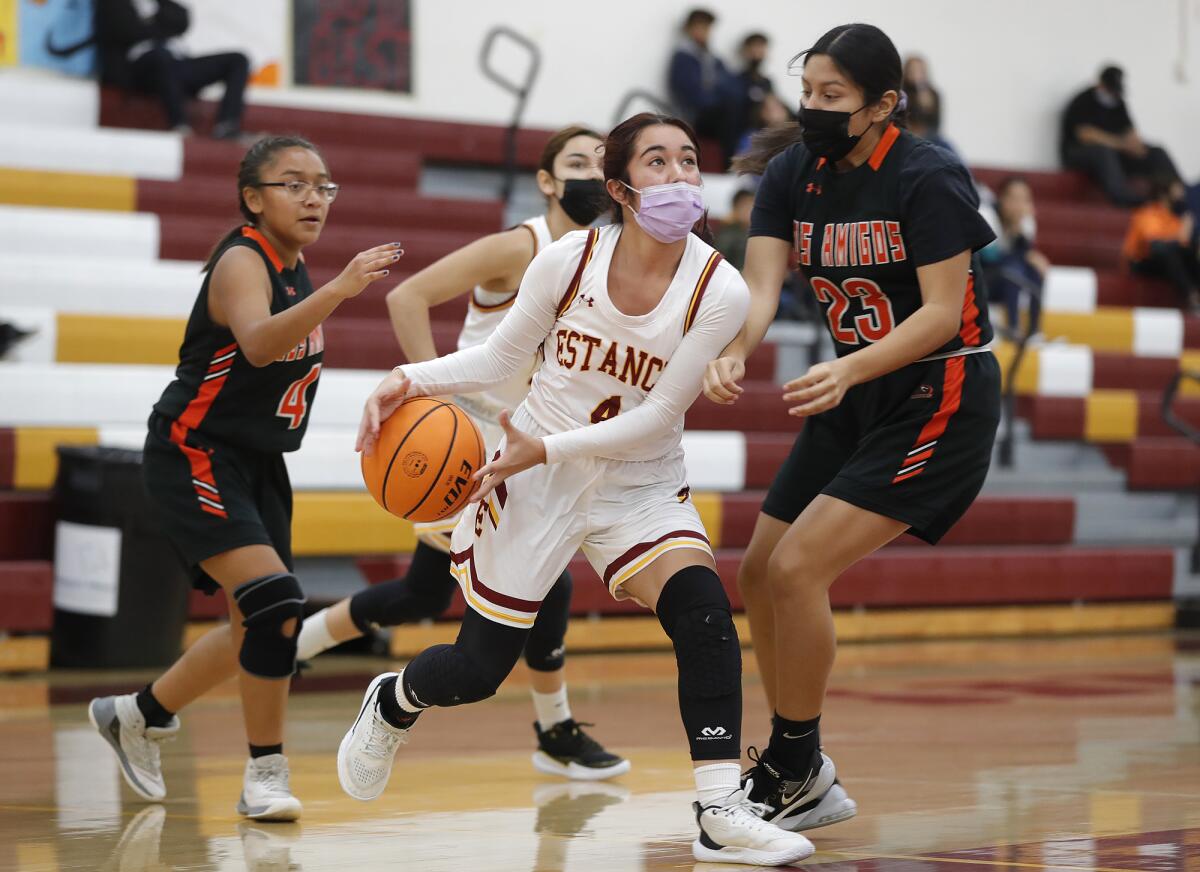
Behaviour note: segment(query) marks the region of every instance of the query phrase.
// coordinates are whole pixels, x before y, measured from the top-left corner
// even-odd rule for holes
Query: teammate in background
[[[992,240],[969,175],[956,157],[900,129],[901,63],[892,41],[874,25],[852,24],[833,28],[802,54],[803,90],[799,128],[766,131],[737,168],[763,175],[752,218],[745,270],[752,300],[745,328],[706,372],[705,393],[718,403],[736,402],[748,355],[758,346],[774,314],[793,247],[816,299],[823,304],[838,359],[818,364],[783,388],[792,415],[808,419],[768,493],[739,574],[761,674],[774,715],[770,744],[749,773],[751,798],[771,807],[770,819],[789,829],[817,815],[826,824],[854,815],[856,806],[836,782],[816,809],[804,809],[807,786],[834,768],[820,750],[819,719],[836,645],[828,590],[843,571],[906,531],[934,544],[971,504],[986,477],[999,416],[999,368],[988,347],[992,337],[986,300],[973,281],[972,254]]]
[[[318,240],[338,188],[315,147],[299,137],[273,136],[257,141],[241,160],[237,180],[239,208],[247,223],[231,231],[217,244],[204,267],[205,278],[187,325],[175,378],[153,408],[144,450],[143,471],[147,492],[170,539],[195,571],[195,586],[209,593],[225,590],[231,621],[196,641],[168,671],[138,693],[92,699],[89,719],[117,754],[126,783],[145,800],[161,800],[166,796],[158,745],[179,731],[178,710],[237,673],[250,752],[237,812],[256,819],[296,820],[302,805],[290,792],[288,763],[283,754],[283,725],[305,595],[292,571],[291,534],[292,493],[282,453],[300,448],[321,370],[324,342],[321,323],[340,305],[386,274],[404,252],[393,242],[359,253],[336,279],[314,292],[300,251]]]
[[[556,132],[544,147],[536,180],[547,202],[546,212],[505,231],[489,235],[447,256],[403,282],[386,297],[397,339],[409,361],[418,362],[437,358],[430,322],[429,309],[470,292],[469,308],[457,343],[460,350],[485,343],[513,305],[524,273],[537,253],[568,232],[587,228],[610,204],[600,166],[603,137],[587,128],[572,126]],[[565,638],[572,595],[572,578],[565,568],[547,595],[525,645],[524,658],[530,670],[538,748],[533,757],[534,767],[549,774],[588,780],[612,778],[630,770],[629,761],[608,752],[572,718],[564,676]],[[341,642],[361,636],[371,629],[435,618],[448,609],[456,584],[450,570],[450,534],[459,520],[457,515],[442,521],[415,525],[418,542],[405,578],[372,586],[306,619],[299,640],[299,659],[306,660]],[[491,453],[498,446],[503,433],[497,421],[500,411],[517,407],[527,394],[534,363],[533,355],[510,379],[479,394],[454,397],[480,428]]]
[[[476,475],[482,484],[452,534],[452,569],[469,606],[455,644],[426,648],[399,673],[377,675],[338,752],[338,772],[344,791],[361,800],[375,799],[386,786],[395,754],[426,707],[472,703],[490,697],[517,662],[546,594],[580,547],[616,599],[632,598],[656,612],[677,653],[680,708],[695,765],[700,835],[692,847],[697,859],[781,865],[812,852],[808,839],[763,822],[740,786],[741,661],[736,632],[702,522],[689,498],[681,441],[684,414],[699,392],[705,367],[736,334],[745,316],[748,295],[740,275],[692,231],[704,212],[695,136],[681,120],[644,113],[618,124],[604,143],[604,173],[616,223],[602,229],[568,234],[538,255],[525,273],[515,305],[485,343],[437,360],[398,367],[368,398],[358,447],[373,451],[380,425],[406,397],[477,391],[512,378],[540,348],[545,361],[535,373],[528,396],[513,416],[499,416],[505,435],[502,453]]]

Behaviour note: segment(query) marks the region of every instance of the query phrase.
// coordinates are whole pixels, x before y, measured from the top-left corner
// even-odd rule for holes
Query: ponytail
[[[235,239],[241,237],[243,229],[246,225],[239,225],[226,233],[213,247],[207,257],[201,269],[201,273],[207,273],[213,269],[219,256],[227,245]]]
[[[771,159],[794,144],[802,142],[801,130],[797,122],[789,122],[784,124],[765,128],[753,134],[748,150],[743,154],[737,156],[732,160],[731,169],[738,174],[762,175]]]

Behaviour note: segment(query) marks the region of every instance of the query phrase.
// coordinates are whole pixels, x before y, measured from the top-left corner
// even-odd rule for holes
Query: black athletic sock
[[[378,693],[380,712],[384,720],[392,726],[401,729],[406,729],[412,726],[419,714],[407,711],[400,707],[395,694],[397,677],[390,677],[380,684]]]
[[[249,744],[249,754],[252,759],[256,759],[262,757],[274,754],[283,754],[283,743],[270,745],[259,745]]]
[[[167,726],[175,715],[164,708],[154,696],[150,684],[145,687],[137,693],[136,700],[137,706],[143,715],[147,727],[163,728]]]
[[[775,712],[773,719],[772,732],[768,749],[772,760],[796,777],[803,777],[808,771],[814,757],[820,747],[820,738],[819,729],[820,715],[810,720],[797,721],[787,719]]]

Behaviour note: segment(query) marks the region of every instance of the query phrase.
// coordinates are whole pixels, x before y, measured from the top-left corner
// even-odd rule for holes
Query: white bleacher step
[[[0,239],[4,240],[5,249],[25,257],[53,257],[55,266],[62,260],[81,260],[91,258],[125,258],[137,261],[154,261],[158,258],[160,242],[159,216],[151,214],[82,209],[71,209],[0,205]]]
[[[121,176],[147,179],[176,180],[181,177],[183,166],[183,139],[176,133],[101,128],[85,129],[75,126],[12,120],[6,117],[4,125],[0,125],[0,168]]]
[[[0,427],[98,427],[103,441],[134,447],[141,446],[150,409],[174,374],[168,366],[0,363]],[[364,401],[383,375],[379,370],[336,370],[323,373],[303,448],[288,460],[297,487],[313,489],[341,489],[361,486],[361,476],[353,445]],[[738,491],[743,488],[747,454],[743,433],[730,431],[693,431],[683,434],[690,486],[696,490]]]
[[[0,75],[0,117],[7,119],[18,118],[27,123],[64,126],[74,128],[95,128],[99,122],[99,88],[95,81],[27,67],[8,67]]]
[[[111,257],[74,258],[68,256],[50,264],[44,255],[7,254],[0,254],[0,305],[37,305],[64,312],[159,317],[186,317],[193,307],[202,279],[199,261],[165,261]]]

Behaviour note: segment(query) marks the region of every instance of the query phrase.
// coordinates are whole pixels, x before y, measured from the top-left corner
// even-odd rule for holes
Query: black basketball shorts
[[[790,525],[818,494],[826,494],[864,509],[908,524],[910,533],[934,545],[963,514],[979,493],[988,471],[1000,415],[1000,370],[994,354],[983,352],[941,360],[917,363],[848,390],[840,406],[809,418],[770,487],[761,511]]]
[[[292,493],[283,454],[265,453],[207,441],[194,432],[172,433],[170,420],[152,414],[143,455],[143,480],[152,506],[156,509],[161,528],[193,571],[193,585],[209,594],[220,588],[199,566],[202,561],[235,548],[257,544],[273,547],[289,571],[294,568],[291,546]]]

